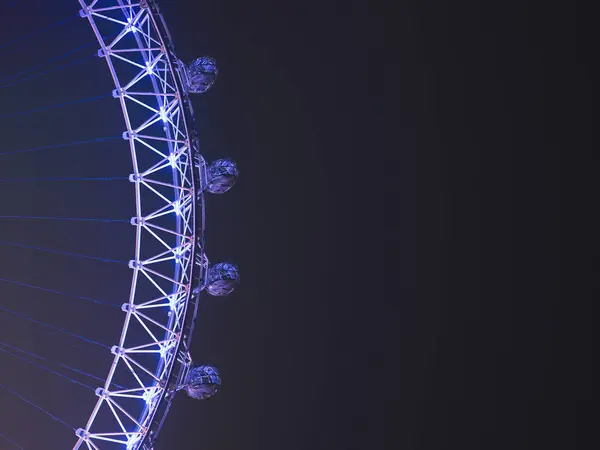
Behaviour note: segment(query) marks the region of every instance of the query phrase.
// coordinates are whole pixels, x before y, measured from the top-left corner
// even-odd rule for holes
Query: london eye
[[[200,301],[230,294],[241,280],[237,266],[208,254],[206,196],[228,193],[238,178],[238,167],[232,158],[205,159],[193,104],[219,86],[217,60],[207,55],[186,62],[179,58],[158,0],[72,0],[72,15],[49,18],[51,7],[31,21],[39,27],[31,30],[18,27],[16,36],[2,36],[0,83],[4,134],[8,136],[0,153],[0,189],[4,212],[0,217],[0,289],[0,406],[15,413],[0,417],[0,449],[152,450],[161,448],[159,436],[175,397],[184,392],[193,399],[207,400],[219,392],[222,374],[211,362],[195,356],[191,343]],[[19,63],[27,59],[23,54],[36,55],[25,67],[12,66],[10,58],[19,55]],[[9,2],[8,8],[26,10],[25,2]],[[52,34],[57,45],[39,45]],[[0,22],[11,19],[10,9]]]

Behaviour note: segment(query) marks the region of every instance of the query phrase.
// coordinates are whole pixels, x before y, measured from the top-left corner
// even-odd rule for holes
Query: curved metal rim
[[[97,392],[99,398],[85,428],[77,430],[78,439],[74,450],[84,445],[89,449],[101,450],[100,442],[112,442],[121,444],[128,449],[136,450],[150,440],[154,440],[162,425],[176,389],[176,379],[181,379],[189,362],[188,352],[197,306],[196,291],[200,291],[208,262],[204,254],[203,236],[205,225],[203,190],[206,178],[206,164],[198,152],[196,132],[193,126],[194,114],[183,86],[169,33],[154,1],[111,0],[112,6],[97,7],[99,0],[79,0],[82,10],[82,17],[87,17],[108,65],[122,109],[132,158],[136,203],[136,240],[131,289],[121,336],[104,387]],[[151,188],[151,171],[140,169],[137,156],[138,147],[149,147],[152,140],[166,141],[169,148],[167,164],[171,164],[174,176],[173,198],[166,202],[167,208],[146,214],[143,209],[142,190]],[[158,273],[146,267],[153,262],[151,258],[141,262],[141,244],[143,230],[160,240],[150,222],[156,214],[163,214],[170,209],[177,214],[177,229],[168,231],[177,235],[177,245],[170,249],[172,258],[177,261],[175,275]],[[149,319],[140,311],[148,307],[165,308],[165,321],[159,324],[165,331],[164,339],[159,340],[148,331],[149,344],[132,348],[126,348],[129,325],[133,319],[144,325]],[[141,67],[139,79],[143,77],[144,70],[150,70],[154,92],[134,93],[128,90],[135,85],[135,78],[124,85],[113,63],[113,58],[125,60],[128,53],[136,52],[143,57],[147,67]],[[172,294],[142,302],[136,296],[137,281],[140,274],[151,280],[157,276],[171,280],[173,288]],[[124,364],[134,374],[141,369],[154,378],[150,385],[140,382],[136,389],[110,391],[116,369]],[[153,99],[156,105],[165,105],[165,109],[148,107],[147,100],[143,102],[150,111],[149,118],[140,126],[133,128],[127,105],[129,100],[140,104],[142,96]],[[123,26],[121,33],[109,42],[101,35],[96,21],[109,20]],[[155,369],[140,366],[132,356],[143,349],[161,354]],[[94,429],[101,408],[108,408],[115,418],[114,429],[98,431]],[[145,406],[138,416],[119,405],[119,397],[131,397],[145,400]],[[140,134],[146,123],[162,119],[165,123],[164,136],[149,136]],[[130,33],[136,33],[137,49],[118,50],[119,43]],[[158,75],[152,71],[159,65],[164,68],[164,75]],[[200,170],[194,170],[194,156],[200,160]],[[164,120],[165,112],[178,120]],[[121,19],[115,19],[114,14],[120,14]],[[163,415],[156,419],[159,409]]]

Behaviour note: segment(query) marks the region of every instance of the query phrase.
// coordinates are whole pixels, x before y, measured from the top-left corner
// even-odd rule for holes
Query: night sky
[[[165,3],[164,10],[180,58],[186,61],[207,53],[217,58],[221,75],[213,90],[194,101],[202,150],[208,160],[231,155],[241,168],[241,179],[230,194],[208,200],[207,250],[213,259],[227,259],[239,264],[244,282],[227,300],[206,298],[200,309],[193,346],[193,357],[219,366],[225,383],[217,398],[203,404],[178,397],[157,448],[247,449],[369,446],[343,434],[350,422],[339,415],[348,403],[347,379],[357,377],[353,395],[364,396],[374,386],[358,372],[365,359],[356,356],[363,347],[364,324],[347,336],[341,330],[352,331],[353,303],[358,300],[356,291],[375,280],[363,279],[366,261],[357,255],[369,244],[360,224],[370,221],[362,192],[371,191],[378,172],[356,173],[354,167],[378,167],[367,162],[374,140],[359,129],[365,125],[354,110],[368,107],[355,101],[365,84],[356,79],[369,71],[368,41],[349,35],[352,28],[365,22],[350,3],[334,25],[335,5],[183,1]],[[127,267],[5,246],[1,261],[4,278],[121,304],[129,289],[130,272]],[[6,214],[127,219],[133,215],[131,188],[128,182],[3,184]],[[116,101],[105,98],[32,115],[10,117],[3,122],[6,151],[121,134],[124,126]],[[131,259],[133,232],[129,225],[5,220],[0,224],[3,240],[123,260]],[[131,170],[127,142],[118,141],[4,157],[1,177],[54,176],[127,176]],[[6,283],[2,285],[3,305],[110,345],[117,339],[122,314],[83,302]],[[2,90],[3,112],[19,111],[108,93],[113,88],[104,61],[93,59]],[[81,426],[95,399],[94,395],[2,353],[2,381],[75,427]],[[0,339],[101,376],[106,372],[111,356],[107,351],[47,331],[34,332],[30,323],[2,318]],[[45,448],[46,436],[30,432],[32,421],[53,438],[52,449],[73,446],[74,433],[3,391],[0,396],[1,430],[28,450]],[[86,23],[78,19],[7,49],[10,66],[1,66],[5,78],[94,39]],[[61,2],[60,7],[39,1],[37,13],[31,18],[29,5],[22,1],[2,15],[1,39],[6,41],[54,23],[77,12],[77,2]],[[93,46],[65,61],[77,60],[94,51]],[[357,152],[357,139],[365,139],[363,152]],[[350,217],[337,214],[350,208]],[[12,447],[1,440],[1,450]],[[347,285],[355,272],[354,286]]]
[[[209,161],[226,155],[236,159],[242,175],[232,192],[208,199],[207,251],[212,260],[230,260],[241,267],[242,284],[228,299],[205,298],[201,305],[192,350],[195,359],[219,366],[225,383],[219,395],[205,403],[178,396],[156,449],[264,450],[337,449],[587,449],[580,435],[591,382],[591,315],[577,303],[579,283],[567,275],[582,250],[562,221],[577,209],[565,193],[573,148],[590,148],[591,112],[589,67],[576,44],[583,38],[575,32],[575,12],[547,5],[542,9],[522,1],[482,7],[479,2],[394,2],[399,17],[391,18],[391,5],[353,1],[260,2],[179,0],[161,2],[180,58],[187,61],[206,53],[217,58],[220,74],[214,89],[194,100],[202,152]],[[21,116],[7,114],[105,94],[113,88],[104,61],[92,59],[0,90],[2,152],[121,134],[124,128],[118,105],[110,97]],[[6,48],[2,44],[78,13],[78,1],[0,1],[0,86],[12,75],[94,40],[86,21],[76,20]],[[128,293],[131,273],[127,267],[0,244],[0,278],[121,304]],[[104,182],[0,183],[4,214],[127,219],[134,214],[130,183],[117,180]],[[128,225],[0,219],[0,240],[122,260],[131,259],[134,228]],[[0,157],[0,178],[128,176],[131,162],[126,141],[115,141]],[[122,316],[80,300],[0,281],[1,307],[14,309],[113,346]],[[76,427],[82,426],[96,397],[79,387],[0,352],[0,381]],[[0,340],[103,376],[111,359],[108,352],[0,314]],[[0,430],[29,450],[71,448],[75,440],[72,432],[0,389]],[[92,54],[93,45],[60,64]],[[0,439],[0,450],[17,448]]]

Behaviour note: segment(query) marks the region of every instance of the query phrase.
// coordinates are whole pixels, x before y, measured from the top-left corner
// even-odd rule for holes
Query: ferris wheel
[[[80,417],[80,425],[74,428],[73,449],[106,450],[152,450],[177,392],[183,391],[195,399],[207,399],[216,394],[221,384],[218,368],[208,364],[196,364],[192,358],[190,348],[199,301],[202,295],[223,296],[230,294],[239,282],[239,271],[233,263],[209,261],[204,240],[206,225],[205,194],[224,194],[232,188],[238,177],[237,164],[231,159],[217,159],[208,163],[201,154],[191,96],[207,92],[215,83],[218,73],[216,62],[212,57],[200,57],[187,64],[177,57],[171,36],[156,0],[79,0],[78,20],[87,22],[97,42],[96,60],[104,60],[114,86],[108,96],[122,110],[123,128],[120,140],[128,146],[131,163],[126,181],[134,199],[131,217],[116,219],[78,219],[123,223],[132,228],[131,258],[125,262],[131,278],[129,291],[113,314],[121,323],[120,333],[115,334],[113,344],[101,343],[110,358],[105,374],[96,378],[97,386],[87,390],[87,395],[94,399],[86,417]],[[20,319],[94,343],[85,337],[5,306],[0,299],[0,316],[9,319]],[[45,370],[60,374],[41,361],[43,357],[6,341],[0,336],[0,351],[26,360]],[[59,422],[64,422],[51,411],[4,383],[0,376],[0,389],[30,404]],[[0,417],[0,440],[24,448],[2,428]],[[35,217],[7,215],[1,219],[31,219]],[[58,363],[86,375],[91,375],[78,368]],[[73,218],[57,217],[52,219],[78,220]],[[0,367],[7,367],[5,361],[0,360]]]

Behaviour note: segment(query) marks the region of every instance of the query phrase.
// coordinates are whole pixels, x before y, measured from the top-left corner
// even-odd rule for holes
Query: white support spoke
[[[127,22],[121,21],[113,18],[109,16],[104,15],[97,12],[99,10],[95,10],[95,11],[91,13],[95,16],[95,19],[103,19],[122,25],[127,26],[128,24]]]
[[[149,110],[155,114],[160,114],[160,113],[157,109],[152,107],[140,100],[128,95],[125,95],[125,98],[129,99],[129,100],[134,102]]]
[[[125,434],[119,433],[105,433],[103,434],[96,434],[90,435],[90,438],[93,439],[101,440],[107,442],[112,442],[114,443],[126,445],[127,444],[127,440],[120,440],[109,436],[126,436]]]
[[[141,136],[136,134],[134,137],[135,141],[142,144],[152,151],[160,156],[164,159],[168,159],[168,156],[162,152],[158,150],[153,146],[141,139],[145,136]],[[159,117],[156,121],[160,120],[160,118]]]
[[[128,91],[124,91],[123,93],[124,95],[133,96],[142,96],[161,97],[172,98],[176,97],[176,93],[169,92],[165,93],[152,93],[148,92]]]
[[[148,227],[153,228],[164,232],[167,233],[180,237],[180,238],[188,240],[189,233],[179,233],[170,229],[156,225],[150,222],[146,222],[145,224],[147,228]]]
[[[137,49],[139,48],[131,49],[111,49],[110,54],[123,53],[139,53],[140,51],[155,52],[153,51],[160,52],[164,49],[157,47],[150,48],[149,46],[149,48],[145,48]]]
[[[168,281],[172,283],[183,287],[187,287],[186,284],[180,282],[166,275],[165,275],[153,270],[146,267],[141,268],[143,269],[139,269],[143,272],[146,272]]]
[[[154,373],[150,371],[145,367],[127,354],[123,355],[124,360],[129,362],[133,364],[139,369],[155,380],[155,381],[160,383],[161,379],[157,377]],[[132,370],[134,370],[133,367]]]
[[[168,295],[160,285],[158,285],[156,281],[149,275],[147,271],[140,270],[141,273],[153,284],[156,289],[164,295],[166,296]]]
[[[158,303],[147,305],[138,305],[137,308],[138,310],[143,309],[163,308],[169,307],[170,305],[170,303],[168,302],[166,303]]]
[[[170,250],[174,249],[160,237],[152,230],[145,224],[144,224],[143,228],[148,232],[159,242],[166,248]]]
[[[144,183],[160,185],[161,186],[167,187],[175,189],[179,189],[188,193],[192,193],[193,189],[189,187],[167,183],[159,181],[149,178],[141,178],[140,181]]]
[[[175,211],[172,204],[168,204],[154,211],[148,215],[144,217],[143,218],[144,222],[146,222],[163,216],[166,215],[174,213]]]
[[[131,365],[131,364],[127,358],[123,355],[121,359],[129,369],[132,375],[136,380],[140,387],[146,387],[146,384],[143,382],[141,380],[137,374],[135,370]]]
[[[150,350],[146,350],[154,346],[159,346],[165,344],[170,344],[178,341],[175,340],[177,339],[170,339],[168,340],[164,340],[146,344],[128,349],[126,349],[127,354],[128,353],[142,353],[148,351],[155,352],[159,351],[155,349]]]
[[[127,431],[114,407],[113,403],[109,397],[107,397],[106,400],[107,405],[113,414],[114,419],[117,421],[123,433],[127,433]]]
[[[130,59],[122,56],[117,53],[110,51],[109,55],[120,60],[128,63],[146,72],[148,72],[149,68],[142,65],[133,61]]]
[[[145,330],[154,342],[156,342],[159,340],[158,339],[151,331],[148,327],[141,319],[135,311],[133,314],[133,315],[135,318]]]
[[[174,261],[178,258],[173,254],[170,255],[162,258],[154,259],[150,261],[143,261],[142,264],[146,266],[153,264],[156,264],[168,261]]]
[[[109,406],[113,406],[117,408],[122,413],[127,417],[135,424],[139,427],[142,425],[123,408],[122,409],[121,405],[112,398],[109,396],[107,399],[109,403]],[[122,427],[124,432],[127,433],[126,427]],[[117,415],[115,411],[115,417],[118,417],[118,413]]]
[[[141,262],[143,266],[149,265],[150,264],[154,264],[166,260],[170,260],[178,257],[182,257],[187,250],[189,250],[189,245],[181,245],[183,246],[178,246],[170,248],[167,250],[151,257]],[[165,255],[169,255],[168,257]]]
[[[137,134],[134,136],[138,139],[156,140],[158,141],[174,143],[182,144],[186,144],[186,141],[169,138],[147,135],[141,135]]]
[[[110,394],[113,397],[142,398],[143,398],[145,393],[154,390],[158,390],[162,389],[158,386],[154,386],[150,387],[147,387],[130,389],[117,391],[111,391]],[[139,392],[141,394],[136,394]]]
[[[177,258],[176,254],[173,249],[165,252],[163,252],[159,255],[156,255],[147,260],[142,261],[141,264],[144,266],[148,266],[154,264],[156,264],[167,261],[173,261]]]
[[[163,160],[156,163],[145,171],[140,173],[140,177],[145,177],[149,175],[151,175],[171,165],[171,163],[167,157],[166,156]]]
[[[147,188],[149,190],[159,197],[167,203],[171,203],[171,200],[161,193],[156,189],[149,184],[143,181],[140,183]]]
[[[136,310],[135,314],[136,318],[141,319],[139,320],[143,319],[151,323],[164,330],[167,334],[176,335],[176,333],[172,330],[165,326],[159,323],[155,320]],[[170,339],[169,342],[171,341]]]
[[[119,6],[113,6],[115,7],[95,8],[94,9],[95,12],[103,12],[117,10],[119,10],[123,7]],[[126,5],[128,7],[134,7],[139,6],[139,3],[134,3]],[[99,0],[94,0],[90,6],[90,8],[94,8],[93,7],[98,1]]]

